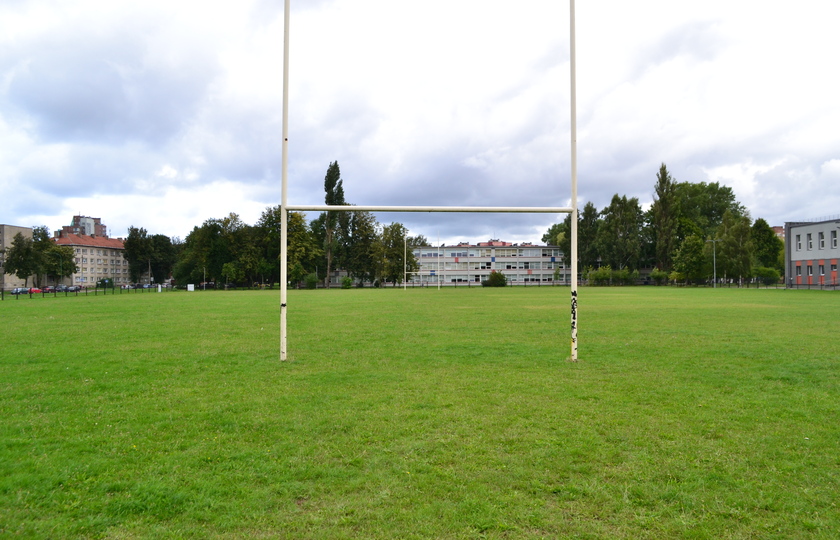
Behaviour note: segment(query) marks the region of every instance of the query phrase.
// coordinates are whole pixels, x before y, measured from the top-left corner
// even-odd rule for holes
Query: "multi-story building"
[[[840,246],[837,239],[840,234],[840,216],[839,218],[815,222],[790,222],[785,224],[785,255],[786,265],[785,274],[788,287],[819,286],[838,286],[838,271],[837,267],[840,256]]]
[[[72,218],[71,226],[64,225],[61,230],[55,231],[55,237],[60,237],[66,234],[70,234],[101,237],[108,237],[107,230],[107,226],[101,223],[101,218],[96,218],[85,216],[77,215]]]
[[[533,285],[546,284],[569,284],[571,269],[566,267],[563,255],[557,246],[541,246],[528,243],[514,244],[497,240],[475,244],[463,243],[453,246],[432,247],[428,246],[416,248],[412,250],[420,265],[419,273],[408,278],[412,282],[427,285],[458,285],[479,284],[488,278],[491,272],[495,271],[503,273],[511,284]],[[560,269],[556,276],[560,279],[555,279],[555,272]]]
[[[79,270],[68,278],[63,278],[62,283],[83,286],[95,286],[97,282],[106,279],[112,280],[115,286],[119,286],[130,283],[127,261],[124,257],[124,249],[123,240],[91,235],[84,235],[62,232],[59,237],[54,239],[58,245],[72,247],[75,254],[74,261]]]
[[[20,232],[25,238],[33,239],[33,229],[29,227],[23,227],[10,225],[0,224],[0,289],[5,290],[10,290],[19,287],[23,287],[27,285],[26,280],[18,278],[15,274],[5,274],[5,258],[6,252],[11,246],[15,236]]]

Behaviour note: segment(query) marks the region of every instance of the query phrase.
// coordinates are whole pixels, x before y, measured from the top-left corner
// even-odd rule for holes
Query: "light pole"
[[[720,240],[721,239],[712,239],[705,242],[709,243],[709,242],[713,243],[713,288],[716,288],[716,242]]]

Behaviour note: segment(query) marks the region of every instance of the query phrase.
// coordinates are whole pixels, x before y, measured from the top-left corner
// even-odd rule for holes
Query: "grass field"
[[[569,363],[569,289],[551,288],[289,291],[289,362],[278,362],[279,293],[264,291],[185,293],[25,299],[0,303],[3,330],[0,369],[0,537],[85,538],[840,538],[840,296],[835,292],[634,287],[580,289],[580,363]]]

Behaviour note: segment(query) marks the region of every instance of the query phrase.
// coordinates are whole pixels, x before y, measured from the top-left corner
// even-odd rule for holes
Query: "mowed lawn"
[[[580,363],[569,363],[569,289],[543,288],[289,291],[289,362],[279,362],[279,294],[275,291],[209,292],[7,299],[0,304],[0,537],[86,538],[840,538],[840,296],[837,292],[636,287],[580,289]]]

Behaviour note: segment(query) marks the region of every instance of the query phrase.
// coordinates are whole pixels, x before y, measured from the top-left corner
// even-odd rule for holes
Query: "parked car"
[[[14,288],[11,292],[11,294],[15,295],[24,294],[29,294],[29,288],[19,287],[18,288]]]
[[[35,294],[40,293],[43,291],[39,288],[35,287],[31,288],[29,290],[30,295],[31,294]]]
[[[56,292],[62,292],[67,291],[68,287],[66,285],[60,284],[59,285],[55,287]]]
[[[51,286],[46,286],[41,289],[43,293],[52,293],[56,291],[55,287]]]
[[[73,285],[75,286],[69,286],[65,289],[69,292],[77,292],[81,290],[81,286],[77,286]]]

